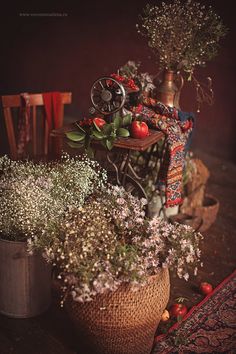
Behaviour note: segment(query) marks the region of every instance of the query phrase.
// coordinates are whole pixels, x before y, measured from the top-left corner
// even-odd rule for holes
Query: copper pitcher
[[[181,74],[170,70],[164,70],[162,79],[161,81],[156,78],[154,82],[156,87],[154,94],[154,97],[166,105],[180,109],[179,98],[180,100],[180,93],[184,83],[184,80]]]

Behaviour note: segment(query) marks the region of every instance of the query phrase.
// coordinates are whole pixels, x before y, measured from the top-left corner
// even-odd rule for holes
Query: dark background
[[[10,2],[1,9],[0,20],[1,46],[0,69],[0,94],[14,94],[22,92],[29,92],[34,93],[46,91],[71,91],[73,95],[73,104],[66,109],[66,115],[75,120],[87,115],[90,104],[90,88],[94,80],[101,76],[110,74],[129,60],[142,61],[141,72],[158,73],[158,68],[145,40],[137,34],[135,26],[138,16],[148,1],[143,0],[109,1],[105,0],[95,1],[86,0],[75,5],[67,1],[53,3],[39,2],[35,4],[19,1],[19,3]],[[212,61],[206,64],[206,68],[199,68],[196,72],[196,76],[202,80],[208,76],[212,77],[215,96],[214,106],[203,105],[200,114],[197,114],[197,125],[193,141],[193,146],[220,157],[236,161],[234,152],[236,148],[235,132],[236,128],[235,105],[236,101],[235,88],[235,48],[234,1],[200,1],[207,5],[211,4],[229,29],[227,36],[222,40],[218,56]],[[183,110],[196,112],[195,92],[190,82],[185,84],[181,97],[181,106]],[[29,16],[33,13],[51,13],[66,14],[66,16]],[[4,126],[1,126],[1,151],[5,150]],[[160,3],[157,0],[149,3]]]

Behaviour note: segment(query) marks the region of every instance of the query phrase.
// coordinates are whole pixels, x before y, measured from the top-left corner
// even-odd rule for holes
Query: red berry
[[[183,317],[185,316],[188,310],[186,306],[184,304],[178,303],[176,303],[172,305],[170,309],[170,313],[172,317],[179,317],[177,316]]]
[[[211,293],[213,289],[212,285],[211,284],[206,282],[202,282],[200,285],[200,290],[202,294],[207,295]]]

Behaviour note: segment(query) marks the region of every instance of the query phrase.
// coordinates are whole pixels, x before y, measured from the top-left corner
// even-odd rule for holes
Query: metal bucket
[[[0,313],[15,318],[27,318],[39,315],[40,314],[47,310],[51,302],[51,266],[46,263],[46,262],[40,254],[29,255],[27,252],[27,244],[23,242],[8,241],[0,239]]]

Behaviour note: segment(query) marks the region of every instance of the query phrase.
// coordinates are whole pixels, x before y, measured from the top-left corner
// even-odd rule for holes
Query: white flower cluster
[[[143,14],[140,18],[140,23],[136,25],[138,32],[148,39],[148,44],[158,58],[160,66],[172,70],[176,70],[183,69],[192,72],[195,66],[204,65],[206,61],[211,60],[217,53],[219,40],[226,34],[226,30],[219,16],[215,13],[211,7],[208,7],[192,0],[188,0],[184,2],[177,0],[167,3],[163,2],[158,5],[151,5],[147,4]]]
[[[157,217],[154,217],[149,223],[149,230],[150,239],[155,241],[159,244],[159,248],[158,253],[163,267],[173,268],[176,269],[178,276],[187,280],[189,279],[188,266],[193,265],[195,276],[197,272],[197,266],[200,262],[200,258],[201,252],[199,248],[199,244],[203,237],[200,233],[194,232],[192,228],[186,225],[175,223],[174,225],[166,223],[164,220]]]
[[[91,301],[96,294],[109,290],[114,291],[120,284],[125,282],[131,284],[134,289],[144,284],[149,276],[159,273],[160,266],[176,269],[178,275],[188,280],[188,269],[191,264],[196,271],[200,256],[199,243],[202,236],[189,227],[177,224],[172,225],[158,218],[150,220],[145,217],[144,208],[147,202],[144,198],[139,200],[118,186],[110,186],[109,188],[99,191],[86,200],[82,207],[69,210],[62,221],[57,235],[45,253],[47,259],[58,265],[61,272],[59,276],[64,282],[63,288],[66,294],[71,293],[74,300],[80,302]]]
[[[49,243],[54,230],[67,209],[81,206],[84,202],[85,198],[89,196],[94,190],[102,187],[106,181],[106,172],[100,169],[97,163],[86,158],[80,159],[70,157],[65,153],[60,161],[45,163],[42,162],[37,164],[30,161],[12,161],[5,156],[0,159],[0,237],[10,240],[28,240],[30,249],[36,247],[40,247],[44,248],[45,244]]]

